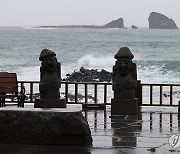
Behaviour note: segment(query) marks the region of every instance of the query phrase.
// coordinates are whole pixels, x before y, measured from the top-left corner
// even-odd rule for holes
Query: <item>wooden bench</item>
[[[0,107],[5,107],[6,98],[8,98],[12,101],[9,102],[17,102],[17,106],[20,107],[24,107],[24,103],[25,97],[24,90],[20,92],[18,92],[18,88],[17,77],[16,73],[0,72]]]

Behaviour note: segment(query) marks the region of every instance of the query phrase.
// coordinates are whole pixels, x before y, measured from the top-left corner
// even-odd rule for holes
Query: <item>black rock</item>
[[[108,23],[103,26],[105,28],[124,28],[124,23],[123,18],[118,18],[120,19],[114,20]]]
[[[112,76],[112,74],[103,69],[99,72],[99,81],[102,82],[111,82]]]
[[[149,18],[148,17],[149,25],[149,29],[178,29],[177,25],[176,24],[173,19],[170,19],[166,16],[160,13],[152,12],[151,11]]]
[[[94,69],[88,70],[90,69],[86,69],[83,67],[81,67],[79,71],[75,71],[71,74],[69,73],[67,74],[65,79],[62,80],[64,81],[79,82],[111,82],[112,78],[112,73],[109,72],[103,69],[99,72],[99,71]]]
[[[134,25],[132,25],[131,28],[134,29],[138,29],[138,27]]]

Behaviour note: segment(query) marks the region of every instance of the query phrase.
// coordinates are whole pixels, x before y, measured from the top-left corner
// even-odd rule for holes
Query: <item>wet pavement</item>
[[[178,125],[178,116],[176,107],[169,108],[147,107],[143,107],[141,112],[136,116],[129,116],[127,115],[115,117],[111,117],[111,112],[110,106],[107,106],[106,111],[102,110],[95,110],[83,111],[83,115],[87,118],[91,131],[93,140],[93,144],[92,147],[72,147],[52,146],[14,145],[0,145],[0,153],[23,154],[47,154],[51,153],[54,154],[58,153],[69,154],[73,153],[92,154],[110,154],[133,153],[137,154],[154,153],[168,153],[180,153],[180,146],[175,149],[172,148],[169,143],[169,139],[172,135],[176,134],[180,134],[180,131]],[[71,106],[71,108],[79,108],[79,106]]]
[[[177,108],[153,108],[149,107],[143,108],[140,114],[136,116],[127,116],[129,115],[115,117],[111,117],[110,110],[109,106],[106,111],[107,112],[101,111],[91,111],[85,112],[85,116],[86,116],[90,126],[93,138],[93,146],[92,153],[101,150],[105,153],[105,151],[111,153],[138,153],[136,154],[150,153],[154,151],[154,149],[156,153],[169,153],[171,152],[176,153],[180,152],[180,148],[173,149],[169,144],[169,137],[175,134],[179,134]]]

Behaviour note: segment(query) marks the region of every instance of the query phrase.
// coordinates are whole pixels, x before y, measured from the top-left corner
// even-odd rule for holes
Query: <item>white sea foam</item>
[[[137,61],[135,63],[137,62],[137,77],[139,81],[140,79],[142,83],[180,83],[180,72],[175,72],[171,70],[165,70],[164,66],[163,64],[159,65],[143,65],[145,64],[140,62],[142,61]],[[66,78],[66,74],[70,73],[70,74],[74,72],[75,71],[79,71],[80,68],[83,67],[87,69],[95,69],[99,70],[104,69],[110,72],[112,72],[112,67],[113,67],[115,63],[115,58],[114,60],[113,56],[108,55],[103,57],[99,55],[91,54],[93,55],[86,55],[82,57],[80,57],[77,61],[70,63],[63,63],[61,67],[61,76],[62,78]],[[19,68],[16,72],[18,75],[18,80],[37,81],[41,80],[40,79],[40,65],[38,66]]]
[[[23,81],[40,81],[40,66],[35,66],[37,67],[26,67],[22,69],[17,70],[17,76],[18,80]]]
[[[107,55],[107,56],[105,55],[101,56],[103,55],[99,55],[93,54],[95,55],[86,55],[79,59],[78,61],[78,65],[79,69],[81,67],[99,69],[104,69],[108,71],[112,71],[112,67],[114,63],[114,60],[112,56]]]
[[[176,73],[170,70],[169,70],[165,72],[162,66],[156,66],[150,65],[152,66],[139,67],[139,65],[137,71],[138,79],[140,80],[144,83],[180,83],[180,78],[178,78],[176,77],[180,75],[179,72],[176,72]]]

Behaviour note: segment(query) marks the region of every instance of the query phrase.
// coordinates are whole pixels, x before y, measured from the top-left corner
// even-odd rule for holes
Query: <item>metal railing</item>
[[[108,92],[108,88],[111,93],[111,87],[112,83],[108,83],[90,82],[68,82],[62,81],[61,83],[61,87],[60,91],[62,96],[63,94],[65,98],[67,103],[74,104],[82,104],[93,103],[97,104],[99,100],[98,99],[98,93],[99,95],[103,96],[101,100],[102,102],[100,103],[109,104],[110,104],[107,99]],[[25,103],[33,103],[35,99],[39,97],[38,87],[39,83],[38,81],[18,81],[19,92],[20,91],[21,91],[25,86],[27,98],[25,101]],[[100,89],[101,89],[101,95],[99,92]],[[100,88],[99,90],[99,87],[102,87]]]
[[[96,104],[101,103],[106,105],[110,105],[111,103],[111,98],[113,98],[112,83],[89,82],[68,82],[62,81],[61,83],[61,87],[60,91],[61,93],[65,98],[67,103],[80,104],[85,104],[92,103]],[[142,81],[138,81],[137,87],[135,91],[136,96],[138,99],[138,105],[141,106],[178,106],[178,96],[180,99],[180,84],[145,84],[140,82]],[[18,85],[21,91],[25,86],[27,98],[24,103],[33,103],[35,99],[39,97],[39,92],[38,88],[39,84],[39,81],[18,81]]]
[[[180,98],[180,84],[140,84],[139,87],[138,91],[142,91],[138,93],[138,94],[142,96],[139,96],[139,105],[142,106],[178,106],[178,102]],[[148,98],[147,97],[149,98],[145,100],[144,98]]]

